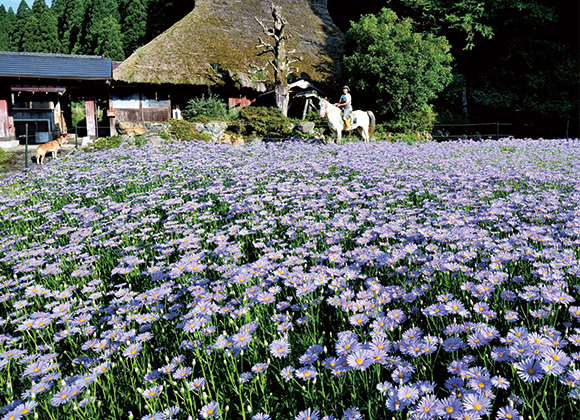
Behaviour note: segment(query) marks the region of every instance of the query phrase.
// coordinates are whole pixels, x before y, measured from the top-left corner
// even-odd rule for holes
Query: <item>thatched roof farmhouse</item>
[[[263,92],[273,80],[273,71],[268,74],[256,73],[252,66],[263,66],[269,57],[259,56],[257,47],[259,37],[267,41],[256,18],[268,25],[272,20],[272,0],[196,0],[194,10],[175,25],[146,45],[138,49],[113,72],[114,80],[130,83],[189,85],[233,85],[239,88],[252,88]],[[328,12],[326,0],[285,0],[275,2],[280,8],[286,23],[286,33],[292,36],[287,45],[287,50],[296,49],[296,55],[301,56],[302,61],[293,64],[300,69],[296,77],[319,83],[333,81],[341,55],[343,35],[333,22]]]

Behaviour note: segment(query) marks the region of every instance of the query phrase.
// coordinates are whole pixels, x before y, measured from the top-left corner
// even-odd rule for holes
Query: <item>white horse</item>
[[[328,124],[334,135],[334,142],[337,143],[341,141],[342,135],[342,130],[346,127],[340,109],[327,101],[326,99],[320,99],[320,118],[326,116],[328,120]],[[370,111],[363,111],[357,110],[352,112],[352,120],[351,129],[357,129],[365,142],[369,142],[371,136],[373,136],[376,122],[374,114]]]

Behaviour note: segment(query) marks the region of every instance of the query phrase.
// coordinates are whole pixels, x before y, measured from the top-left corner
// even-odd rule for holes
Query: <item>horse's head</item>
[[[328,101],[325,99],[321,99],[320,102],[320,117],[322,118],[326,115],[328,108]]]

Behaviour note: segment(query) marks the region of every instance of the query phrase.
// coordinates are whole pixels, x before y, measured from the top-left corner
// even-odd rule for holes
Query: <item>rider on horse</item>
[[[352,111],[351,99],[351,95],[349,93],[350,90],[348,86],[344,85],[342,91],[343,89],[343,94],[340,98],[338,103],[333,105],[339,107],[343,107],[343,117],[347,131],[350,130],[350,115]]]

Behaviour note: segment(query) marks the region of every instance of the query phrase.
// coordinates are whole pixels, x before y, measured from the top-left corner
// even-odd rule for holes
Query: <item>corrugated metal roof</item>
[[[112,60],[99,56],[70,55],[58,54],[13,52],[0,52],[0,77],[36,77],[57,78],[88,79],[112,79]]]

